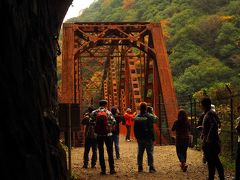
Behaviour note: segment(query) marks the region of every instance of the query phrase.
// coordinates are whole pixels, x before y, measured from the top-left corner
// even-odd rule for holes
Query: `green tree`
[[[227,22],[223,24],[219,30],[218,37],[217,35],[216,42],[216,49],[218,49],[218,56],[225,61],[224,62],[224,63],[233,68],[237,66],[239,69],[240,65],[240,58],[239,60],[240,52],[239,44],[240,40],[240,28],[236,26],[237,25],[233,22]],[[238,18],[237,23],[240,23],[240,19],[239,20]]]
[[[229,80],[233,74],[233,72],[230,68],[226,66],[217,59],[213,58],[207,58],[202,61],[197,65],[193,65],[185,70],[184,74],[180,76],[180,77],[176,79],[176,89],[179,94],[192,94],[197,91],[198,91],[204,87],[208,88],[212,86],[214,84],[221,81],[224,82],[229,82]],[[179,91],[179,90],[183,90],[184,91]],[[178,87],[181,86],[183,87]]]
[[[210,13],[214,13],[220,8],[229,3],[229,0],[193,0],[192,3],[193,7],[199,9],[199,10],[210,14]]]
[[[187,94],[191,94],[202,89],[208,89],[212,87],[214,89],[219,89],[218,84],[230,83],[236,89],[240,88],[240,28],[240,0],[133,0],[129,1],[117,0],[95,0],[93,4],[88,8],[84,10],[80,16],[70,19],[69,22],[85,21],[86,22],[101,22],[106,21],[119,22],[123,21],[134,22],[140,22],[144,21],[153,22],[159,22],[163,20],[169,23],[164,27],[164,33],[168,35],[167,40],[167,48],[170,53],[170,61],[174,79],[174,82],[178,95],[182,96]]]

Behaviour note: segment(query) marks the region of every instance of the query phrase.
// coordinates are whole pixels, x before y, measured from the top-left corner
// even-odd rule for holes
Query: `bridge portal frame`
[[[121,46],[127,47],[129,48],[134,47],[145,53],[144,62],[144,76],[145,80],[143,97],[142,99],[153,106],[155,113],[159,118],[157,133],[160,138],[158,138],[158,143],[163,144],[162,140],[171,139],[172,133],[170,130],[176,118],[177,118],[178,108],[176,96],[173,84],[172,76],[161,26],[159,23],[139,22],[127,22],[121,23],[101,22],[97,23],[93,22],[89,23],[84,22],[78,23],[63,23],[63,45],[62,78],[61,103],[78,103],[82,104],[82,87],[79,57],[84,58],[100,58],[105,57],[108,59],[105,64],[105,70],[108,70],[107,64],[109,64],[110,56],[112,57],[127,56],[126,50],[114,55],[114,50]],[[152,81],[148,82],[152,73]],[[152,94],[149,98],[149,90]],[[164,136],[162,139],[163,131],[165,131]],[[105,71],[103,76],[107,76]],[[130,92],[126,92],[127,96]]]

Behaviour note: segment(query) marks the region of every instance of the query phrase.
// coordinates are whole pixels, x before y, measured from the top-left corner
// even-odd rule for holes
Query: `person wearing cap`
[[[136,113],[132,114],[131,111],[130,107],[129,109],[128,107],[125,114],[124,113],[124,117],[126,124],[126,130],[127,128],[126,138],[125,138],[127,142],[131,141],[130,138],[131,131],[131,127],[133,123],[133,118],[134,118]]]
[[[97,134],[96,129],[97,124],[96,122],[95,131],[97,137],[97,141],[99,154],[99,159],[101,170],[100,174],[102,175],[106,175],[106,168],[104,154],[104,144],[106,145],[108,157],[108,160],[110,168],[110,174],[116,174],[114,163],[113,152],[113,139],[112,132],[109,132],[109,133],[105,135]],[[99,104],[100,107],[92,112],[91,115],[94,121],[97,121],[97,115],[100,113],[105,113],[107,116],[108,124],[115,124],[116,122],[112,114],[108,109],[107,111],[107,104],[108,104],[107,100],[101,100],[100,99]]]
[[[153,157],[154,149],[154,143],[155,139],[154,132],[154,117],[147,112],[147,103],[145,102],[141,102],[140,105],[140,113],[136,115],[136,117],[134,119],[134,134],[137,140],[138,148],[137,158],[138,172],[143,172],[143,157],[145,149],[147,152],[147,157],[149,169],[150,174],[151,173],[155,173],[156,171],[154,165],[154,155]]]

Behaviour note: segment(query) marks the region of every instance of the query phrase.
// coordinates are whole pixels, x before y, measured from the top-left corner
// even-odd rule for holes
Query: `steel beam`
[[[125,108],[130,106],[142,99],[154,107],[154,111],[160,119],[157,127],[155,127],[159,138],[157,142],[161,144],[160,139],[164,142],[170,142],[171,131],[169,130],[177,116],[178,107],[170,68],[161,28],[160,24],[144,22],[142,23],[137,22],[111,23],[104,22],[96,23],[87,23],[64,24],[63,56],[62,85],[62,98],[64,102],[68,102],[77,101],[82,102],[94,94],[94,87],[98,92],[102,91],[103,97],[109,101],[109,106],[115,105],[119,106],[121,111],[125,111]],[[91,79],[91,75],[98,71],[103,73],[103,75],[97,75],[97,79]],[[101,80],[103,86],[97,86]],[[140,81],[140,83],[136,83],[136,80]],[[81,64],[77,62],[81,60]],[[140,62],[140,65],[135,64]],[[79,78],[80,73],[82,77]],[[132,109],[138,109],[135,107]]]

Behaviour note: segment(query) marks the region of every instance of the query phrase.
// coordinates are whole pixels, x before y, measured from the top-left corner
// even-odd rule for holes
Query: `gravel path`
[[[188,149],[188,155],[187,162],[189,166],[187,172],[181,172],[175,149],[175,146],[154,146],[154,162],[157,173],[149,173],[147,164],[146,151],[144,158],[144,172],[140,173],[137,172],[137,166],[136,162],[137,152],[137,145],[136,141],[126,142],[122,136],[120,139],[120,148],[121,160],[115,160],[115,165],[117,173],[118,174],[112,175],[109,174],[109,168],[107,159],[107,155],[105,155],[107,170],[107,176],[100,176],[100,166],[98,161],[95,169],[87,168],[89,169],[83,169],[83,152],[84,148],[72,148],[72,165],[73,173],[77,178],[79,180],[99,180],[104,179],[108,180],[112,179],[131,180],[135,179],[142,180],[150,180],[154,179],[167,180],[206,180],[207,176],[207,165],[202,163],[202,153],[198,151],[192,149]],[[230,174],[226,172],[226,179],[230,179]],[[218,179],[216,175],[216,179]]]

